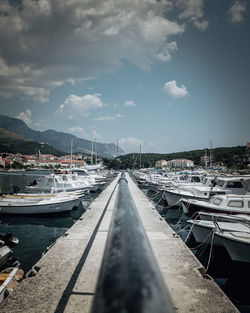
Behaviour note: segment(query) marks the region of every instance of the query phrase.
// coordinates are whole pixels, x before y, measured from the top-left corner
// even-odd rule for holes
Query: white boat
[[[164,198],[167,202],[169,206],[175,205],[182,199],[192,199],[203,200],[207,201],[211,196],[221,194],[221,195],[230,193],[244,195],[249,191],[250,181],[250,177],[220,177],[215,180],[211,177],[211,179],[205,178],[203,183],[193,183],[189,178],[189,182],[182,184],[178,186],[169,188],[165,190],[164,194]]]
[[[81,180],[80,182],[76,174],[59,174],[61,175],[55,174],[50,174],[52,175],[43,176],[35,185],[35,183],[29,186],[26,186],[26,191],[30,193],[41,193],[39,192],[48,193],[54,193],[63,191],[66,192],[72,191],[87,190],[90,186],[90,184]]]
[[[219,221],[216,220],[216,217],[213,218],[215,219],[210,221],[206,220],[188,220],[187,222],[191,227],[191,231],[197,243],[206,243],[211,244],[211,240],[212,241],[214,246],[215,245],[221,246],[223,245],[220,239],[220,238],[214,236],[213,234],[218,231],[223,232],[233,231],[234,232],[245,232],[250,234],[250,224],[237,221],[232,218],[230,222],[229,218],[227,222]]]
[[[16,199],[14,198],[10,199],[8,198],[0,200],[0,214],[39,214],[56,213],[60,212],[71,211],[76,204],[79,200],[79,197],[69,196],[66,197],[58,196],[53,198],[42,198]]]
[[[245,214],[250,215],[250,195],[239,195],[227,194],[225,195],[216,195],[211,197],[208,201],[192,199],[181,199],[182,207],[184,212],[190,214],[188,215],[193,216],[198,212],[202,211],[215,213],[234,214]]]
[[[202,220],[213,221],[215,218],[217,222],[218,221],[222,221],[239,222],[243,222],[250,223],[250,215],[244,214],[238,214],[234,215],[228,214],[219,213],[205,212],[200,211],[199,213],[198,211],[198,218]]]
[[[243,232],[236,232],[232,231],[230,232],[216,232],[215,235],[222,243],[233,261],[238,261],[248,263],[250,263],[250,234],[248,231],[247,233]]]

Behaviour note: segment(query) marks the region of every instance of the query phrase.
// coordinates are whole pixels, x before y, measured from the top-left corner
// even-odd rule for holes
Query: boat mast
[[[207,151],[205,147],[205,158],[204,156],[205,160],[204,159],[205,162],[205,168],[207,171]]]
[[[92,138],[92,144],[91,157],[91,165],[93,165],[93,136]]]
[[[141,169],[141,143],[140,145],[140,164],[139,165]]]
[[[72,152],[73,142],[73,138],[71,138],[71,151],[70,164],[70,173],[72,173]]]
[[[213,154],[212,156],[213,152],[212,150],[213,150],[212,144],[212,140],[210,140],[210,167],[212,167],[212,160]]]
[[[95,164],[97,164],[97,150],[96,137],[95,140]]]

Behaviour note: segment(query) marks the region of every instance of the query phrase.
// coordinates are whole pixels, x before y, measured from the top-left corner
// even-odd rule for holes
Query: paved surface
[[[115,201],[117,190],[116,186],[118,179],[117,177],[100,195],[78,221],[56,243],[36,265],[36,268],[40,268],[36,276],[24,280],[7,300],[0,309],[1,313],[42,313],[47,312],[64,313],[90,312],[91,305],[93,298],[112,213]],[[214,282],[203,278],[200,272],[203,268],[199,262],[182,241],[159,215],[153,204],[136,185],[131,178],[127,176],[129,187],[131,191],[156,258],[177,312],[239,312]]]
[[[129,188],[132,194],[140,216],[148,237],[165,282],[172,298],[175,307],[178,312],[207,312],[211,313],[228,312],[239,312],[218,286],[215,282],[204,278],[201,273],[204,269],[200,262],[198,261],[190,250],[168,224],[164,221],[156,210],[154,205],[137,186],[127,174],[126,176]]]

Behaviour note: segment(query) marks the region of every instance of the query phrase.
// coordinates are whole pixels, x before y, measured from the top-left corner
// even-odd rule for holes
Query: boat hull
[[[231,210],[220,208],[216,208],[203,205],[199,205],[194,202],[188,201],[186,201],[183,197],[182,202],[183,211],[192,217],[196,216],[200,211],[203,212],[217,213],[228,214],[233,214],[231,215],[238,214],[245,214],[250,215],[250,210],[248,213],[246,210],[242,210],[238,209],[238,210],[231,209]]]
[[[250,241],[246,242],[241,241],[237,240],[233,240],[230,238],[226,238],[228,237],[218,234],[214,235],[219,238],[223,244],[227,251],[233,261],[237,261],[246,263],[250,263]]]
[[[34,204],[29,203],[22,205],[17,205],[13,204],[7,205],[0,204],[0,214],[42,214],[57,213],[62,212],[71,211],[76,203],[76,199],[69,199],[71,200],[63,201],[59,201],[54,203]]]
[[[222,246],[224,246],[223,245],[219,239],[219,238],[216,237],[213,238],[213,233],[213,228],[209,227],[205,227],[204,225],[195,224],[191,224],[192,230],[192,234],[193,234],[196,241],[196,242],[201,243],[206,243],[211,244],[211,240],[213,243],[213,245]]]

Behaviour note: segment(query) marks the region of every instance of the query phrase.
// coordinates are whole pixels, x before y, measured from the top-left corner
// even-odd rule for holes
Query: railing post
[[[120,178],[116,201],[109,231],[96,291],[92,307],[92,313],[109,313],[113,312],[130,313],[171,313],[175,311],[169,294],[164,282],[145,231],[139,216],[131,194],[129,190],[127,181],[124,174]]]

